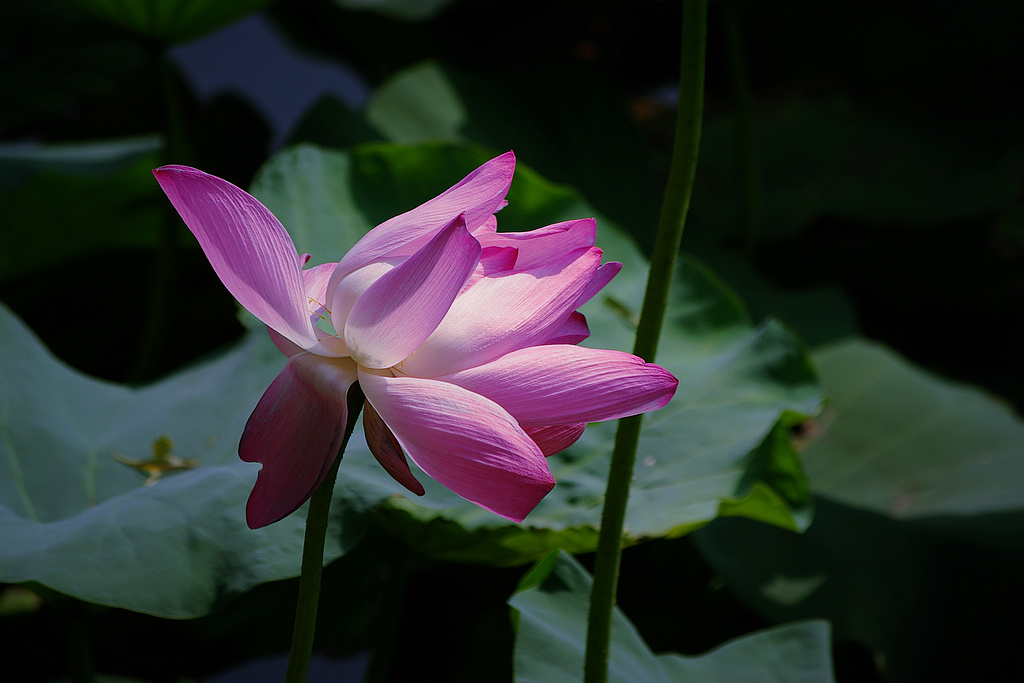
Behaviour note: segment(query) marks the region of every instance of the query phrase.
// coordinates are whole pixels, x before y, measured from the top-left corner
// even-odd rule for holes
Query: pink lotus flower
[[[491,160],[441,195],[372,229],[340,261],[303,269],[309,255],[300,257],[283,225],[256,199],[230,183],[188,167],[166,166],[153,171],[160,185],[198,241],[222,282],[243,306],[268,326],[271,337],[289,359],[251,414],[239,444],[240,458],[263,465],[246,507],[248,526],[258,528],[284,518],[311,496],[336,457],[346,423],[348,390],[357,380],[366,398],[363,422],[367,443],[380,464],[400,483],[419,496],[425,492],[407,465],[406,454],[428,475],[467,500],[514,521],[521,521],[556,484],[544,458],[574,443],[587,424],[658,409],[671,399],[678,381],[664,369],[626,353],[575,346],[590,333],[577,308],[607,284],[622,265],[600,263],[602,251],[594,247],[596,226],[592,219],[570,221],[523,233],[497,233],[494,213],[504,205],[516,161],[511,152]]]

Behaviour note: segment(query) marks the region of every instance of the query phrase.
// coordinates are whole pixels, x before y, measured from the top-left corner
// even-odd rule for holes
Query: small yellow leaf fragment
[[[181,458],[172,454],[173,442],[167,435],[162,435],[151,444],[152,456],[149,460],[132,460],[116,452],[113,454],[116,460],[147,475],[144,485],[149,486],[155,484],[165,473],[180,470],[193,468],[200,464],[198,460]]]
[[[34,613],[38,611],[42,605],[43,601],[40,595],[28,588],[18,585],[11,585],[0,591],[0,617],[11,616]]]

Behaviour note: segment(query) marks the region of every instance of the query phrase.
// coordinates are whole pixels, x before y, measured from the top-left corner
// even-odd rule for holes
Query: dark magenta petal
[[[428,475],[456,494],[481,507],[516,522],[522,521],[555,484],[541,449],[506,412],[490,400],[451,384],[427,379],[399,377],[367,372],[359,371],[360,384],[367,398],[390,429],[408,456]]]
[[[300,353],[293,356],[264,393],[246,424],[239,447],[239,456],[243,461],[263,463],[247,504],[245,517],[250,528],[256,529],[278,521],[292,512],[308,499],[327,473],[339,450],[347,418],[347,391],[356,378],[356,365],[348,358],[326,358],[307,353]]]
[[[585,430],[586,423],[569,425],[533,426],[524,427],[524,431],[534,440],[543,453],[547,457],[564,450],[576,442]]]
[[[425,494],[424,488],[413,475],[400,445],[397,440],[369,402],[366,402],[363,413],[363,420],[364,432],[368,446],[374,456],[381,465],[396,481],[415,494],[421,496]]]

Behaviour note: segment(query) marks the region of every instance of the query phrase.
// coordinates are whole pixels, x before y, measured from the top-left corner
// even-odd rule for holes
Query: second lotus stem
[[[671,166],[651,260],[651,265],[633,353],[650,362],[654,362],[695,177],[702,122],[707,11],[707,0],[686,0],[683,5],[680,81],[675,139]],[[642,415],[620,419],[611,461],[602,517],[590,603],[583,679],[587,683],[603,683],[607,682],[612,619],[620,564],[625,516],[640,432]]]

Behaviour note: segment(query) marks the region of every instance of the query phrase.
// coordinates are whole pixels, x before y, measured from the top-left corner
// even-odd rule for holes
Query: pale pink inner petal
[[[436,197],[407,212],[388,220],[371,230],[347,253],[339,264],[338,279],[369,262],[388,257],[411,255],[460,214],[464,214],[467,228],[470,232],[487,221],[491,215],[505,205],[504,199],[512,180],[515,164],[514,153],[507,152],[483,164],[458,183]]]
[[[601,252],[595,248],[583,248],[567,254],[529,271],[517,270],[510,274],[483,278],[459,296],[440,325],[401,367],[403,374],[421,377],[433,377],[488,362],[514,349],[546,342],[560,330],[574,310],[576,302],[592,278],[600,262]]]
[[[406,453],[426,474],[465,499],[511,520],[520,522],[553,487],[555,483],[540,448],[502,408],[488,399],[451,384],[415,378],[383,376],[360,370],[360,384],[367,398],[393,433]]]
[[[307,297],[307,304],[315,335],[320,342],[319,347],[308,349],[321,355],[332,356],[345,356],[349,355],[347,348],[343,340],[335,331],[330,311],[326,304],[327,300],[327,287],[337,263],[326,263],[302,271]],[[279,349],[285,350],[279,344],[275,341]]]
[[[330,315],[327,305],[327,285],[337,263],[325,263],[302,271],[307,299],[307,304],[313,325],[316,326],[318,320],[329,319]]]
[[[267,325],[303,348],[316,347],[316,338],[307,314],[306,295],[298,254],[290,237],[278,220],[257,200],[231,183],[194,169],[181,166],[165,166],[154,171],[154,176],[188,227],[192,231],[221,281],[241,305]]]
[[[564,450],[576,442],[585,430],[586,423],[570,425],[530,426],[524,427],[524,431],[537,443],[544,455],[548,457]]]
[[[425,491],[423,487],[412,474],[400,445],[397,440],[369,402],[366,402],[363,413],[363,423],[365,437],[371,452],[384,469],[399,483],[418,496],[424,495]]]
[[[356,270],[336,282],[333,274],[328,286],[328,307],[331,313],[331,319],[336,331],[344,330],[347,319],[352,308],[365,291],[379,278],[403,262],[405,258],[395,258],[374,262]]]
[[[293,356],[264,393],[246,424],[238,447],[241,460],[263,464],[247,503],[246,520],[251,529],[259,528],[280,520],[305,502],[323,479],[339,450],[347,418],[347,391],[356,378],[356,365],[347,358],[328,359],[308,353],[300,353]]]
[[[437,327],[479,262],[482,248],[466,229],[461,215],[407,260],[379,278],[361,295],[349,314],[344,326],[344,340],[352,358],[362,366],[370,368],[385,368],[399,363],[417,348]]]
[[[545,345],[513,351],[492,362],[438,378],[487,397],[499,404],[523,425],[536,426],[602,421],[652,411],[663,407],[673,396],[678,383],[675,377],[659,366],[628,353],[566,345]]]

